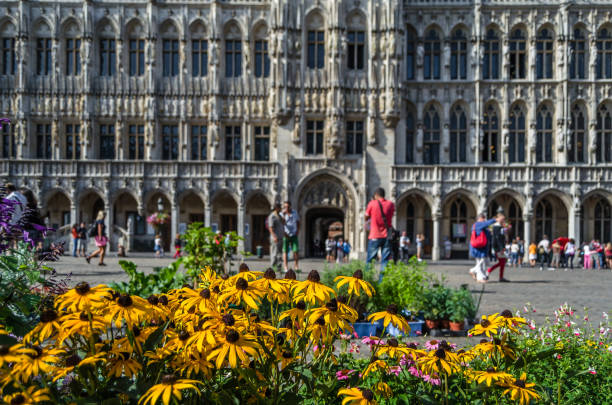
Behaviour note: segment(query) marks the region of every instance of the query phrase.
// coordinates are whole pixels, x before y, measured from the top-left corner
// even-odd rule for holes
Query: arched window
[[[499,122],[497,110],[492,103],[491,103],[486,106],[483,118],[482,160],[484,162],[498,162],[499,131]]]
[[[410,25],[407,29],[406,39],[407,37],[406,50],[406,80],[414,80],[416,76],[416,58],[417,40],[417,36],[416,32]]]
[[[192,25],[191,29],[192,61],[192,77],[203,77],[207,76],[208,58],[208,42],[206,38],[206,31],[204,25],[200,20]]]
[[[509,45],[510,57],[510,69],[509,73],[510,79],[522,79],[526,78],[527,66],[526,36],[522,29],[518,28],[511,33]]]
[[[598,51],[596,64],[597,78],[604,78],[608,79],[612,78],[612,33],[608,28],[604,28],[599,31],[597,38],[597,51]]]
[[[416,123],[414,110],[408,109],[405,122],[406,127],[405,160],[406,163],[414,163],[414,143],[415,135]]]
[[[551,109],[546,105],[542,105],[538,111],[536,122],[536,162],[552,162],[553,138],[552,134],[553,130],[553,118]]]
[[[538,79],[549,79],[553,77],[553,32],[547,28],[543,28],[538,33],[536,44],[537,53],[536,56],[536,75]]]
[[[407,236],[413,241],[415,240],[414,235],[415,235],[416,223],[417,219],[415,213],[415,209],[414,204],[410,201],[408,201],[406,211],[406,228]]]
[[[0,75],[14,75],[16,71],[15,44],[15,27],[11,22],[7,22],[2,26],[0,28]]]
[[[488,29],[485,39],[483,42],[484,50],[482,72],[483,79],[499,79],[500,65],[501,60],[500,53],[500,40],[497,32],[493,29]]]
[[[440,135],[440,119],[438,111],[432,103],[424,113],[424,129],[423,152],[423,164],[439,164]]]
[[[449,151],[450,155],[450,162],[467,162],[467,118],[464,110],[458,105],[452,109],[450,116],[450,147]]]
[[[179,36],[175,25],[169,22],[162,26],[161,32],[162,32],[162,59],[163,77],[174,77],[179,75]]]
[[[587,50],[586,36],[583,29],[575,28],[573,33],[573,37],[570,43],[570,57],[569,61],[570,79],[584,79],[587,77],[586,72],[587,72],[586,65],[586,48]]]
[[[240,30],[235,23],[232,23],[226,27],[225,34],[225,76],[229,78],[232,77],[240,77],[242,74],[242,38]]]
[[[17,154],[16,153],[15,130],[14,124],[3,124],[0,133],[0,156],[4,159],[15,159]]]
[[[524,225],[522,217],[522,211],[520,207],[516,201],[511,201],[508,207],[507,218],[508,222],[513,226],[510,229],[509,237],[513,238],[517,236],[523,237]]]
[[[453,33],[451,39],[451,52],[450,71],[451,79],[467,79],[467,38],[465,32],[461,29],[456,29]]]
[[[517,104],[511,109],[510,114],[509,151],[509,163],[525,162],[525,154],[526,124],[525,113],[519,104]]]
[[[596,160],[601,163],[605,162],[607,163],[612,162],[612,111],[610,104],[603,104],[598,108],[597,115],[597,127],[596,150]]]
[[[64,27],[64,40],[65,60],[64,58],[65,66],[65,72],[67,76],[79,75],[81,72],[81,53],[80,55],[81,41],[78,25],[73,20]]]
[[[52,67],[52,40],[51,38],[52,34],[48,25],[44,22],[40,22],[36,29],[35,47],[36,61],[36,69],[37,75],[42,76],[50,75]]]
[[[570,127],[571,131],[568,148],[568,162],[573,163],[583,163],[585,160],[585,156],[586,124],[586,118],[583,109],[577,104],[575,104],[572,110],[571,115]]]
[[[255,31],[254,53],[255,71],[255,77],[261,78],[264,77],[269,77],[270,69],[270,61],[268,51],[268,42],[267,38],[268,36],[267,27],[262,24]]]
[[[612,219],[612,209],[609,203],[606,200],[602,199],[596,203],[594,210],[594,238],[602,242],[606,243],[612,239],[611,227]]]
[[[127,34],[128,36],[128,54],[129,58],[128,62],[129,76],[143,76],[145,71],[145,40],[142,25],[136,21],[128,26]]]
[[[437,31],[432,28],[427,33],[424,39],[424,79],[432,80],[438,80],[441,76],[441,44],[440,37]]]
[[[535,213],[535,232],[536,242],[542,239],[545,234],[549,237],[552,237],[553,221],[553,209],[552,205],[548,200],[544,199],[537,203]]]
[[[325,62],[325,42],[324,19],[317,13],[310,15],[308,20],[307,43],[307,67],[311,69],[323,69]]]
[[[348,29],[347,36],[347,68],[350,70],[357,70],[362,71],[365,69],[366,51],[366,34],[364,28],[366,24],[365,20],[361,14],[357,13],[354,13],[348,17],[347,25]]]
[[[453,243],[462,243],[466,242],[468,213],[467,215],[467,204],[461,198],[457,198],[451,203],[450,210],[450,225],[449,234],[451,235],[451,239]]]

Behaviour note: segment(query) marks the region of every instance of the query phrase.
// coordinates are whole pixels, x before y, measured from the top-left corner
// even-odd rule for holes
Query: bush
[[[446,307],[446,313],[449,320],[455,322],[463,322],[466,318],[472,320],[476,314],[476,308],[472,293],[466,288],[462,287],[458,289],[451,290],[448,299]]]
[[[110,283],[111,288],[121,293],[146,297],[155,294],[165,293],[173,289],[180,288],[190,280],[184,273],[180,272],[180,261],[176,261],[165,267],[155,267],[153,273],[147,274],[137,271],[137,265],[131,261],[121,260],[119,262],[120,267],[127,273],[130,278],[129,282]]]

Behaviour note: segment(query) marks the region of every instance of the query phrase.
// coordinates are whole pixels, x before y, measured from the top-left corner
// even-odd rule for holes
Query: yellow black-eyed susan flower
[[[108,322],[114,322],[116,327],[121,327],[123,320],[130,327],[136,326],[146,319],[152,312],[147,301],[140,297],[126,294],[121,294],[114,300],[109,303],[104,309]]]
[[[434,373],[438,374],[443,373],[450,375],[460,370],[460,366],[457,355],[449,350],[451,349],[447,346],[440,345],[438,349],[430,351],[424,356],[418,358],[417,361],[422,370],[426,373],[430,375]]]
[[[345,318],[343,314],[338,311],[338,304],[336,299],[333,298],[322,307],[312,309],[307,312],[308,322],[311,324],[323,316],[327,325],[331,328],[335,330],[339,329],[344,330],[353,330],[352,326],[349,321]]]
[[[195,307],[200,313],[215,306],[214,302],[212,299],[212,294],[210,288],[203,288],[201,289],[191,290],[186,293],[186,299],[182,301],[181,306],[184,310],[188,311]]]
[[[334,279],[334,282],[337,282],[336,286],[337,290],[341,290],[339,289],[346,284],[348,287],[348,294],[353,295],[360,296],[362,290],[370,297],[374,294],[374,289],[368,281],[363,280],[363,274],[362,270],[356,270],[352,276],[339,276]]]
[[[389,385],[384,382],[378,382],[373,386],[373,390],[378,397],[390,398],[393,396],[393,392],[390,387]]]
[[[382,319],[385,329],[390,323],[402,331],[407,334],[410,330],[410,326],[404,317],[398,314],[398,307],[394,304],[390,304],[385,311],[375,313],[370,315],[367,319],[372,322]]]
[[[127,351],[117,351],[113,349],[107,363],[107,376],[118,378],[124,375],[130,379],[142,369],[142,364],[132,357],[132,353]]]
[[[513,381],[513,376],[509,374],[494,367],[491,367],[483,371],[471,371],[469,376],[479,384],[485,384],[490,387],[493,382],[502,382],[509,379]]]
[[[526,319],[518,316],[514,316],[510,310],[503,310],[500,315],[499,320],[502,325],[515,333],[519,333],[518,328],[527,323]]]
[[[24,337],[24,342],[28,343],[37,342],[42,342],[52,337],[62,330],[62,327],[60,326],[58,313],[52,309],[45,309],[40,315],[40,322],[28,333]]]
[[[388,338],[386,344],[387,345],[381,345],[377,347],[377,354],[381,355],[385,354],[391,358],[395,359],[400,358],[405,355],[406,356],[410,356],[414,350],[402,344],[395,338]]]
[[[20,381],[25,383],[33,377],[52,372],[56,367],[55,365],[60,361],[59,356],[65,351],[48,346],[44,348],[38,345],[35,345],[30,348],[34,350],[26,353],[14,367],[15,374]]]
[[[365,369],[362,374],[363,378],[364,378],[371,373],[377,371],[381,371],[386,372],[390,369],[389,368],[388,364],[383,360],[379,359],[375,356],[373,359],[368,365]]]
[[[168,405],[173,397],[180,402],[182,399],[182,391],[186,389],[195,390],[199,396],[198,385],[202,385],[202,382],[188,379],[177,379],[175,375],[172,374],[163,376],[160,383],[153,386],[141,397],[138,403],[140,405],[155,405],[161,397],[163,405]]]
[[[507,357],[514,360],[516,356],[513,349],[507,343],[507,339],[508,335],[505,333],[502,339],[495,337],[490,340],[482,339],[480,343],[473,347],[473,351],[486,354],[492,354],[497,353],[504,357]]]
[[[111,297],[111,290],[105,285],[99,285],[93,288],[86,282],[80,282],[72,289],[55,299],[55,303],[59,311],[66,311],[74,312],[86,310],[99,309],[105,304],[105,298]]]
[[[68,356],[64,359],[64,366],[60,367],[55,370],[53,380],[54,382],[64,377],[68,374],[74,371],[75,368],[83,366],[90,365],[106,361],[106,352],[101,352],[89,357],[82,359],[75,353]]]
[[[307,280],[299,282],[293,285],[292,290],[295,302],[303,300],[312,305],[329,301],[334,292],[331,288],[321,283],[319,274],[316,270],[312,270],[309,274]]]
[[[102,317],[86,311],[71,313],[62,317],[61,322],[62,328],[58,340],[61,345],[66,339],[73,337],[82,336],[87,339],[94,334],[101,334],[108,328]]]
[[[35,350],[31,348],[25,347],[23,344],[19,343],[11,346],[9,345],[0,345],[0,368],[9,363],[17,363],[26,355],[35,355]]]
[[[474,336],[484,334],[489,337],[493,335],[497,334],[498,330],[503,324],[500,318],[496,314],[488,316],[484,315],[481,320],[469,333]]]
[[[295,307],[285,311],[282,313],[279,319],[282,321],[283,319],[287,318],[291,319],[292,323],[296,323],[301,325],[305,318],[306,310],[306,303],[303,301],[298,301],[295,305]]]
[[[338,396],[344,396],[342,401],[342,405],[373,405],[377,404],[375,397],[374,392],[369,389],[364,389],[355,387],[351,388],[340,389],[338,392]]]
[[[4,395],[2,398],[5,404],[20,405],[27,405],[40,403],[46,401],[52,401],[49,395],[49,391],[47,388],[39,389],[35,386],[31,386],[23,390],[15,393]]]
[[[222,368],[227,358],[230,367],[235,368],[239,366],[238,361],[239,359],[244,364],[249,364],[249,356],[257,356],[257,344],[253,341],[255,337],[248,335],[241,335],[236,329],[229,329],[222,339],[219,346],[215,349],[211,351],[207,358],[209,361],[214,360],[217,368]]]
[[[340,313],[344,314],[346,319],[353,323],[358,320],[358,315],[356,310],[347,305],[347,297],[343,295],[338,295],[337,297],[338,309]]]
[[[203,375],[210,378],[211,373],[214,368],[213,364],[207,360],[204,354],[193,350],[191,353],[184,352],[175,357],[171,363],[172,368],[180,375],[188,378],[195,377],[199,375]]]
[[[258,309],[259,303],[264,294],[254,283],[249,283],[246,278],[238,277],[233,285],[231,285],[225,290],[223,292],[219,299],[223,302],[230,304],[238,304],[244,303],[247,307],[256,311]],[[242,275],[247,273],[238,273]]]
[[[532,399],[538,400],[540,397],[533,388],[535,385],[535,383],[526,383],[526,373],[522,373],[520,379],[507,379],[501,382],[498,382],[498,386],[499,385],[506,388],[503,393],[503,395],[510,395],[511,399],[515,401],[518,400],[520,405],[529,404]]]

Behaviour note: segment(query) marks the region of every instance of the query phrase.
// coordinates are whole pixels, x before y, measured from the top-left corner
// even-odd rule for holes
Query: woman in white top
[[[583,259],[584,269],[590,269],[591,267],[591,261],[590,248],[588,244],[585,244],[583,248],[584,256],[583,254]]]
[[[574,240],[570,239],[566,244],[564,249],[564,253],[566,258],[566,265],[571,269],[573,269],[573,261],[575,254],[575,249],[576,251]]]

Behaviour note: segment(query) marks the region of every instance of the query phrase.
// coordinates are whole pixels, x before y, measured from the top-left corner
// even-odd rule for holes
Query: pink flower
[[[441,382],[440,379],[427,375],[423,375],[423,381],[430,383],[432,385],[440,385]]]
[[[589,368],[588,372],[593,375],[596,375],[597,373],[593,367],[592,367],[590,368]]]
[[[375,337],[369,336],[371,337],[364,337],[361,342],[364,344],[373,345],[383,345],[385,344],[384,341],[374,336]]]
[[[556,357],[557,359],[561,359],[563,357],[559,354],[557,354]]]
[[[351,374],[355,373],[357,371],[355,370],[348,369],[344,369],[337,372],[336,373],[337,380],[341,381],[344,380],[348,380]]]
[[[425,342],[425,348],[429,350],[437,350],[439,346],[439,342],[436,340],[435,339]]]
[[[357,343],[351,342],[351,348],[349,350],[350,353],[360,353],[360,348]]]
[[[401,372],[401,370],[402,370],[400,366],[393,366],[389,368],[388,374],[394,374],[398,377]]]
[[[411,366],[408,370],[408,372],[412,375],[416,377],[422,377],[422,375],[421,371],[416,368],[417,367]]]

